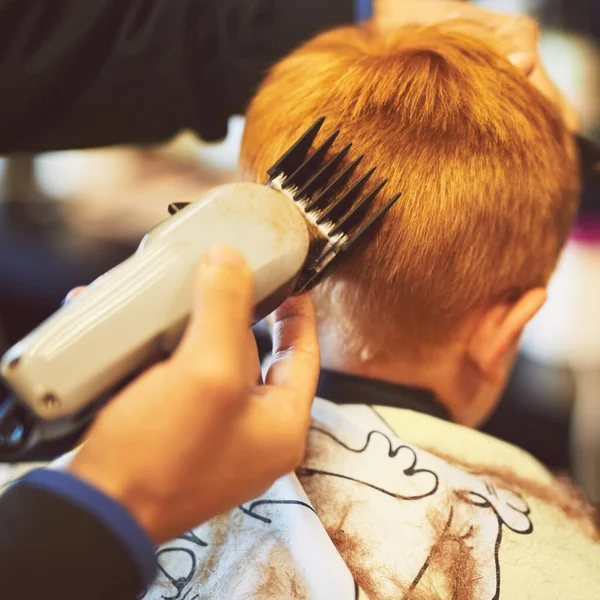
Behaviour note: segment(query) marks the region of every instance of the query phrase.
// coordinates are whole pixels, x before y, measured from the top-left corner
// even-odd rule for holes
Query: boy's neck
[[[410,360],[401,360],[387,361],[371,360],[365,361],[336,352],[329,352],[322,347],[321,352],[321,362],[322,368],[353,375],[400,385],[423,388],[430,390],[440,396],[439,384],[440,378],[436,376],[434,369],[419,365]]]
[[[493,391],[488,389],[477,371],[466,366],[460,356],[460,352],[451,350],[426,357],[418,357],[402,356],[393,358],[364,360],[344,354],[336,344],[330,345],[321,341],[321,366],[326,369],[400,385],[426,389],[434,393],[437,399],[450,413],[454,421],[470,426],[475,426],[487,415],[475,410],[470,411],[468,407],[476,408],[481,402],[488,403],[487,399]]]

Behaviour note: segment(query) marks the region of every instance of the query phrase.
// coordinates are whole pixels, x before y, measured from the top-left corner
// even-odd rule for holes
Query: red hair
[[[353,141],[352,155],[366,154],[356,177],[360,177],[372,166],[377,166],[376,177],[390,179],[380,203],[397,191],[403,194],[375,234],[358,246],[343,266],[314,293],[321,317],[333,319],[340,332],[357,351],[367,345],[375,352],[396,351],[407,343],[432,344],[448,342],[459,323],[475,309],[517,297],[528,289],[546,284],[569,234],[577,203],[577,169],[570,136],[555,107],[480,34],[474,35],[472,26],[451,22],[443,25],[407,27],[390,37],[367,27],[346,27],[324,33],[298,49],[274,67],[250,104],[242,147],[241,168],[262,183],[266,171],[286,147],[322,114],[327,117],[319,142],[335,129],[341,128],[334,150]]]

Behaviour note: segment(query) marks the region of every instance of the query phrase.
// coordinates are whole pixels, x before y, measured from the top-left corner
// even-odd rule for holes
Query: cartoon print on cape
[[[441,549],[448,553],[450,540],[468,561],[475,575],[472,582],[472,597],[484,600],[499,600],[501,585],[500,552],[504,528],[522,536],[533,532],[529,506],[519,494],[450,464],[434,455],[402,442],[372,408],[364,406],[347,407],[347,414],[355,417],[344,419],[339,408],[321,401],[317,421],[313,425],[308,452],[304,465],[297,473],[308,496],[351,571],[362,575],[359,582],[368,596],[406,594],[418,588],[428,570],[436,570],[438,580],[445,577],[449,589],[455,566],[451,560],[438,561]],[[391,541],[400,539],[409,550],[394,550]]]
[[[449,590],[454,584],[456,557],[451,549],[457,547],[475,575],[470,578],[472,597],[481,600],[499,600],[501,587],[500,553],[504,531],[525,535],[533,531],[529,507],[519,495],[492,481],[473,475],[431,454],[401,441],[369,407],[351,407],[346,415],[344,410],[319,400],[304,463],[296,474],[284,477],[262,496],[158,549],[157,554],[160,570],[157,582],[149,591],[145,600],[203,600],[209,598],[272,600],[291,598],[355,600],[359,597],[401,597],[413,591],[427,590],[432,579],[445,581]]]

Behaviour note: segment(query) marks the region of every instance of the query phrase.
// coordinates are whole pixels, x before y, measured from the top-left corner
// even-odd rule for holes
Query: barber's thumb
[[[244,276],[249,273],[249,266],[243,254],[238,250],[232,247],[222,246],[218,246],[211,249],[204,254],[200,261],[200,266],[196,283],[196,288],[201,288],[216,281],[233,281],[236,276]]]
[[[233,248],[217,247],[208,251],[200,260],[194,283],[190,320],[178,349],[179,356],[189,356],[193,361],[198,361],[198,344],[205,348],[210,348],[210,358],[226,364],[237,361],[242,354],[240,348],[244,348],[252,315],[252,300],[254,293],[252,273],[243,255]]]
[[[251,271],[243,254],[233,248],[225,247],[215,247],[202,256],[197,270],[193,288],[190,321],[178,349],[179,356],[188,354],[198,359],[198,342],[204,344],[211,349],[211,358],[215,359],[218,349],[225,353],[228,349],[244,346],[251,317],[253,292],[253,281]]]
[[[215,315],[232,309],[231,304],[246,304],[250,302],[253,291],[253,284],[251,270],[243,254],[235,248],[229,247],[214,247],[201,258],[194,288],[194,309],[199,310],[208,310]]]

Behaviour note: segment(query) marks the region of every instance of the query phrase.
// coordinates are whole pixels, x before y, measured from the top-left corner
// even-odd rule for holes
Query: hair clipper
[[[0,364],[1,377],[14,394],[0,408],[0,460],[10,461],[38,443],[66,436],[88,422],[107,399],[145,369],[168,356],[175,349],[189,319],[192,281],[199,258],[214,245],[235,247],[244,254],[254,274],[255,321],[261,320],[292,294],[311,288],[338,263],[338,259],[397,201],[399,194],[390,199],[377,213],[365,218],[369,205],[387,182],[383,181],[366,193],[366,185],[374,169],[354,184],[350,181],[362,155],[339,172],[351,145],[334,154],[330,152],[338,131],[313,150],[313,145],[323,123],[324,117],[311,126],[268,172],[268,184],[236,183],[216,187],[191,202],[170,205],[170,216],[146,235],[135,254],[88,286],[75,300],[66,304],[6,353]]]

